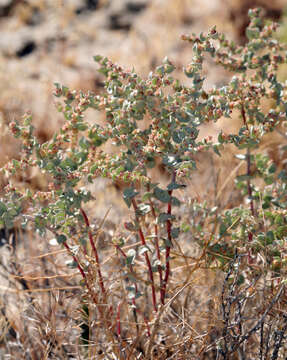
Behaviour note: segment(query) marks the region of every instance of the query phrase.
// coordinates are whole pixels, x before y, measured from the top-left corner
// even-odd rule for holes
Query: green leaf
[[[247,28],[246,31],[246,35],[249,40],[255,39],[259,38],[260,34],[260,32],[256,27],[255,29]]]
[[[158,217],[158,223],[163,223],[169,220],[175,220],[175,216],[170,214],[164,213],[160,213]]]
[[[20,166],[20,162],[14,159],[13,158],[12,162],[15,169],[18,169]]]
[[[261,112],[257,112],[256,115],[256,120],[260,123],[264,123],[265,119],[265,115]]]
[[[287,226],[285,225],[281,226],[278,226],[277,231],[276,229],[276,234],[278,237],[279,238],[283,239],[281,238],[286,237],[287,233]]]
[[[272,176],[267,176],[269,177],[265,177],[264,180],[264,181],[266,185],[270,185],[274,183],[274,177]]]
[[[220,132],[218,136],[218,142],[221,144],[225,143],[225,140],[223,139],[222,132]]]
[[[180,200],[175,197],[171,197],[171,204],[174,206],[180,206],[181,204]]]
[[[213,148],[214,152],[219,156],[221,156],[221,154],[219,150],[218,145],[214,145]]]
[[[274,163],[272,163],[270,167],[268,169],[269,174],[272,174],[276,172],[276,164]]]
[[[145,201],[149,200],[153,197],[153,193],[151,192],[145,192],[142,197],[142,200]]]
[[[127,252],[126,263],[128,265],[133,265],[136,255],[136,251],[135,249],[131,249]]]
[[[239,181],[246,181],[252,179],[252,176],[250,175],[244,174],[246,175],[240,175],[236,177],[236,180]]]
[[[279,215],[276,215],[274,219],[274,223],[277,225],[283,225],[284,223],[284,216],[281,214],[277,214]]]
[[[266,234],[267,244],[272,244],[275,238],[274,235],[273,231],[268,231]]]
[[[186,133],[184,131],[180,130],[175,130],[177,131],[172,132],[172,138],[175,143],[180,144],[181,144],[186,137]]]
[[[281,181],[286,183],[287,181],[287,172],[284,170],[283,170],[279,173],[278,178],[278,179],[282,180]]]
[[[164,203],[168,203],[172,200],[171,199],[170,195],[169,195],[167,190],[163,190],[157,187],[154,190],[154,197]]]
[[[180,232],[180,228],[178,226],[177,228],[173,228],[171,231],[171,235],[173,239],[178,238]]]
[[[73,268],[74,269],[78,267],[78,264],[73,260],[68,260],[67,262],[66,260],[66,264],[69,268]]]
[[[150,249],[148,246],[144,245],[140,246],[138,251],[139,255],[142,255],[147,252],[151,250]]]
[[[81,131],[83,131],[87,129],[88,127],[88,125],[86,123],[82,122],[78,122],[75,124],[75,128],[76,128]]]
[[[129,208],[131,206],[132,200],[135,196],[139,194],[139,192],[136,192],[134,188],[126,188],[123,193],[123,198]]]
[[[56,238],[56,239],[58,243],[58,244],[62,244],[66,242],[67,240],[66,236],[62,234],[61,235],[57,235]]]
[[[234,76],[233,76],[231,80],[230,84],[232,88],[232,89],[237,90],[238,88],[239,81],[238,77]]]
[[[94,61],[96,62],[100,62],[101,61],[103,57],[101,55],[97,55],[93,57]]]
[[[91,174],[92,174],[98,169],[98,165],[96,164],[92,165],[92,166],[90,170]]]
[[[132,162],[128,157],[127,159],[124,166],[124,170],[126,171],[130,171],[130,172],[135,168],[136,164]]]
[[[145,215],[151,211],[151,206],[148,204],[147,204],[141,203],[143,204],[139,204],[136,213],[137,216],[141,216]]]
[[[84,137],[82,137],[79,142],[79,146],[83,149],[87,150],[89,148],[90,144],[90,142]]]
[[[162,239],[164,242],[165,248],[170,247],[172,247],[173,246],[171,241],[170,240],[166,238],[162,238]],[[171,259],[170,256],[169,259]]]
[[[184,188],[187,186],[183,184],[179,184],[175,182],[171,182],[167,187],[168,190],[170,191],[182,188]]]
[[[183,233],[189,232],[191,228],[189,224],[185,223],[182,223],[181,226],[181,231],[185,232]]]
[[[220,236],[223,236],[226,232],[227,228],[225,224],[220,224],[219,233]]]
[[[194,76],[195,70],[193,69],[188,70],[185,68],[184,67],[184,71],[185,75],[189,78],[192,78]]]
[[[0,202],[0,216],[2,216],[7,210],[7,208],[5,204],[1,201]]]
[[[136,290],[135,285],[129,285],[131,286],[127,286],[126,289],[128,293],[128,299],[132,299],[135,298]]]

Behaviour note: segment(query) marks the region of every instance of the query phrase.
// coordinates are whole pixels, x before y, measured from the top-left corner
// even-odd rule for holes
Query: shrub
[[[273,161],[261,151],[260,146],[266,135],[285,125],[287,113],[286,83],[281,83],[277,77],[278,66],[287,62],[284,46],[272,37],[277,25],[264,23],[259,9],[249,10],[250,23],[246,31],[248,42],[244,47],[228,40],[213,27],[208,34],[181,36],[191,44],[193,53],[192,62],[183,70],[191,84],[185,85],[171,75],[176,68],[167,57],[146,80],[101,56],[94,57],[106,79],[104,93],[99,95],[74,91],[56,83],[55,96],[59,98],[58,108],[65,118],[65,124],[51,140],[41,144],[34,135],[31,115],[25,115],[22,123],[12,122],[10,128],[15,137],[21,139],[22,149],[19,159],[10,161],[1,169],[7,180],[0,204],[1,224],[9,228],[20,218],[24,228],[29,221],[43,237],[48,231],[69,253],[82,278],[83,293],[82,312],[87,317],[92,310],[95,325],[85,324],[81,327],[84,344],[95,347],[105,355],[120,358],[173,358],[177,356],[203,357],[209,354],[224,359],[244,353],[249,356],[277,359],[281,357],[287,327],[283,299],[287,257],[286,240],[287,236],[286,199],[287,174],[284,167],[279,171]],[[196,171],[199,154],[212,151],[219,157],[230,150],[230,146],[237,148],[237,161],[245,163],[246,172],[237,176],[235,186],[241,193],[241,201],[236,208],[226,209],[193,199],[183,200],[189,178]],[[123,199],[133,214],[109,245],[109,256],[119,259],[111,265],[105,264],[97,246],[98,232],[94,232],[90,219],[92,215],[86,204],[95,198],[87,186],[104,177],[124,184]],[[192,307],[188,307],[193,273],[200,268],[226,273],[217,317],[208,324],[193,328]],[[227,85],[209,90],[204,89],[202,65],[207,54],[234,75]],[[232,113],[239,113],[241,125],[237,133],[220,133],[214,142],[212,135],[202,139],[199,133],[203,125],[223,118],[233,122]],[[37,168],[47,179],[47,188],[43,191],[33,191],[14,184],[17,174],[25,172],[30,168]],[[167,186],[153,180],[152,169],[162,163],[170,179]],[[84,112],[89,109],[105,112],[105,124],[86,122]],[[200,246],[200,255],[194,259],[186,254],[187,240]],[[171,273],[172,264],[185,265],[184,279],[174,278]],[[114,151],[105,151],[104,144]],[[265,111],[267,102],[270,109]]]

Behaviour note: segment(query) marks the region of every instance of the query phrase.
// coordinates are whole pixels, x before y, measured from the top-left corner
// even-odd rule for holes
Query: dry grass
[[[261,359],[269,359],[276,349],[275,335],[280,336],[280,330],[284,336],[287,327],[285,311],[287,303],[284,299],[284,287],[279,288],[274,280],[274,287],[271,292],[265,282],[269,280],[263,276],[255,277],[253,283],[247,286],[237,285],[237,278],[244,269],[244,258],[236,257],[226,273],[209,267],[206,249],[200,250],[185,241],[185,252],[177,243],[172,252],[172,275],[166,304],[159,309],[158,313],[152,312],[149,296],[149,285],[145,278],[146,267],[139,258],[134,265],[134,273],[130,274],[137,277],[137,283],[143,296],[137,300],[137,312],[134,311],[126,289],[129,279],[121,264],[123,260],[109,239],[100,251],[106,294],[102,295],[97,278],[97,267],[89,256],[89,280],[92,291],[87,291],[79,282],[79,273],[74,269],[68,270],[66,263],[69,258],[65,251],[58,246],[50,245],[48,239],[41,240],[32,233],[20,235],[26,237],[25,242],[21,241],[15,249],[8,248],[1,261],[2,302],[1,307],[1,343],[0,352],[3,359],[110,359],[217,359],[219,346],[225,350],[238,343],[238,331],[247,338],[228,355],[219,359],[240,359],[243,353],[249,359],[256,358],[261,347],[269,355]],[[138,245],[131,242],[122,249],[125,251]],[[276,359],[284,359],[284,347]],[[269,349],[265,348],[268,343]]]

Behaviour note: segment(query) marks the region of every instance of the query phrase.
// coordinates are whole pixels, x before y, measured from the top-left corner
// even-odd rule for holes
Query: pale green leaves
[[[66,236],[62,234],[56,236],[56,241],[57,239],[58,244],[62,244],[66,242],[67,240]]]
[[[136,189],[132,188],[126,188],[123,193],[123,198],[128,207],[130,207],[132,203],[132,201],[135,197],[135,196],[139,194],[140,193],[134,190]]]

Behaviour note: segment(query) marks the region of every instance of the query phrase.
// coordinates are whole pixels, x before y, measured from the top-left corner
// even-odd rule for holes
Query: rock
[[[127,11],[128,11],[132,13],[138,13],[145,9],[147,7],[148,3],[147,1],[129,1],[126,3],[126,7]]]
[[[3,30],[1,33],[0,42],[0,51],[2,55],[8,58],[16,56],[20,58],[25,56],[29,54],[35,50],[36,46],[33,36],[33,34],[29,31],[27,27],[24,27],[17,32],[11,32]]]
[[[39,8],[35,7],[33,7],[32,9],[31,7],[30,15],[26,20],[26,24],[30,26],[35,26],[39,25],[44,21],[44,17],[42,13]]]
[[[85,0],[83,5],[77,8],[75,12],[78,15],[82,14],[84,12],[93,11],[98,9],[100,2],[99,0]]]
[[[148,3],[147,1],[134,1],[131,0],[127,1],[116,2],[112,3],[109,9],[109,21],[108,28],[112,30],[124,30],[128,31],[131,27],[134,19],[134,15],[139,13],[147,7]]]
[[[16,55],[19,59],[20,58],[24,57],[32,53],[37,47],[34,41],[30,40],[30,41],[25,42],[21,48],[16,51]]]
[[[87,10],[96,10],[99,4],[99,0],[86,0],[86,6]]]
[[[122,30],[129,31],[131,27],[131,18],[125,15],[119,14],[111,14],[109,17],[108,28],[111,30]]]

